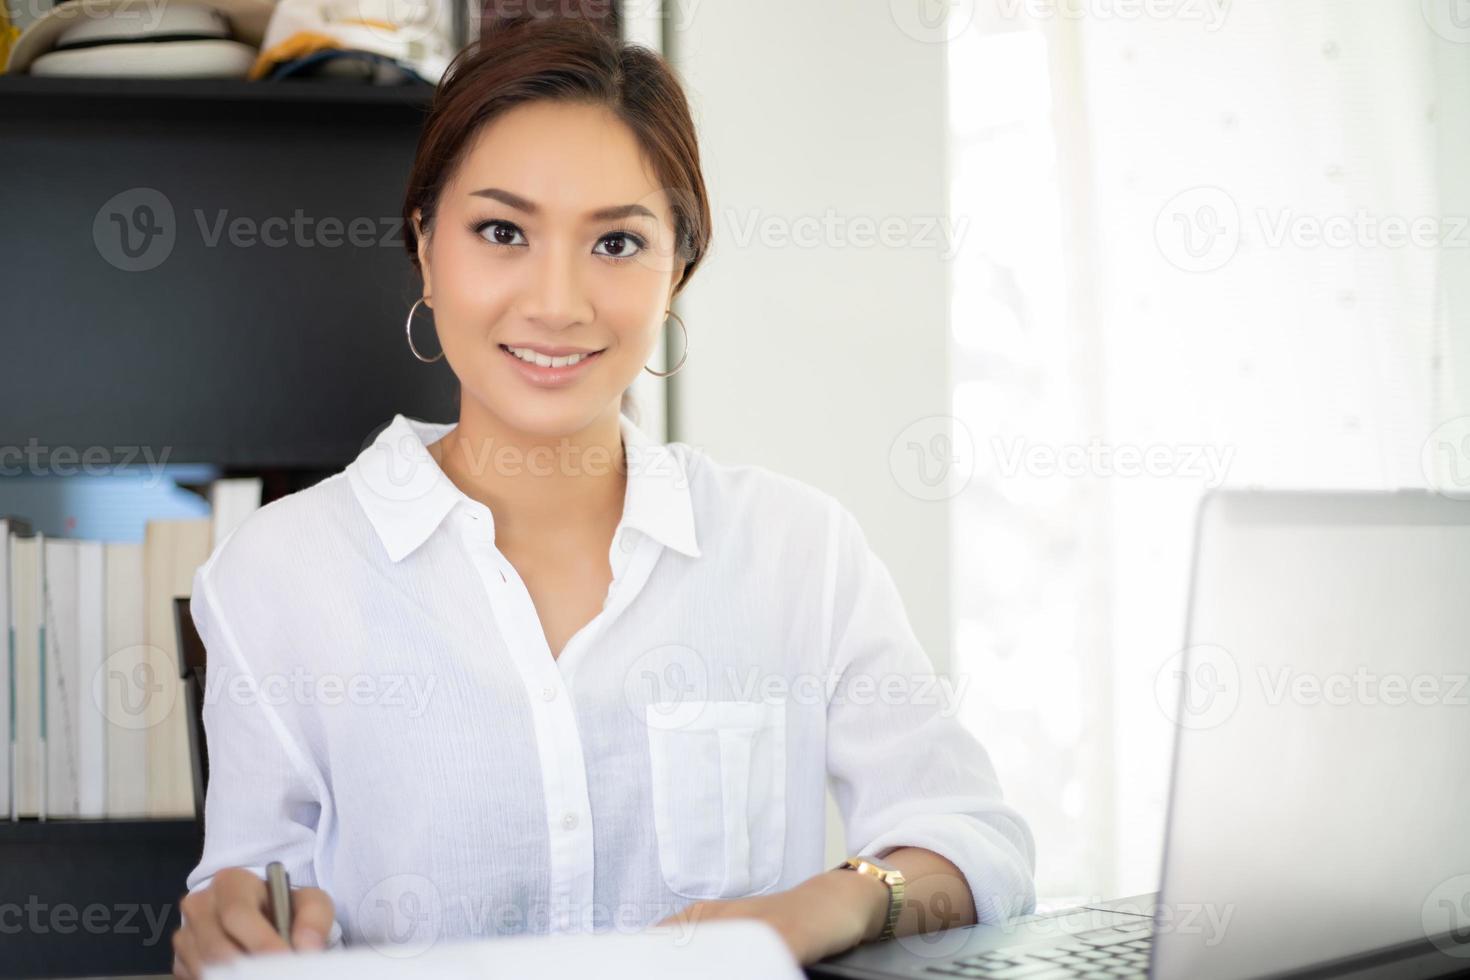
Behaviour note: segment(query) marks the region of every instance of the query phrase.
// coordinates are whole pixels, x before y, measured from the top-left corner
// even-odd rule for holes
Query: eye
[[[473,230],[491,244],[506,247],[518,247],[525,244],[523,232],[511,223],[499,220],[480,222]],[[521,240],[515,241],[518,236]]]
[[[611,251],[599,251],[595,248],[593,253],[616,259],[626,259],[634,257],[642,251],[647,245],[642,238],[629,232],[616,232],[605,236],[598,241],[598,247],[608,244]]]

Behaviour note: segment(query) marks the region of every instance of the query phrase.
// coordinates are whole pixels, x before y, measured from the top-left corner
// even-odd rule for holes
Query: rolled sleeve
[[[185,880],[189,894],[208,887],[223,868],[245,868],[264,878],[267,864],[281,860],[294,887],[320,887],[315,858],[323,782],[288,731],[277,708],[261,695],[262,666],[251,663],[245,652],[252,640],[241,636],[223,612],[232,603],[220,599],[212,573],[218,554],[195,573],[190,603],[191,616],[207,651],[206,693],[203,710],[209,772],[204,815],[205,838],[201,859]],[[334,919],[327,941],[329,947],[343,944],[340,924]],[[248,608],[256,596],[239,597]],[[249,622],[261,610],[247,609]]]
[[[851,853],[878,857],[889,849],[908,846],[928,849],[952,862],[965,875],[980,923],[991,923],[1034,911],[1035,844],[1025,818],[1005,803],[989,754],[957,718],[957,687],[937,674],[914,634],[890,571],[872,550],[854,516],[834,499],[829,528],[830,646],[827,765],[832,791],[842,815]]]

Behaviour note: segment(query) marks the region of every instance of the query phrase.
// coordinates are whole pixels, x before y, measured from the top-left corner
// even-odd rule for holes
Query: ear
[[[423,282],[423,296],[432,297],[431,278],[431,272],[429,260],[429,237],[423,229],[421,221],[421,208],[415,208],[412,214],[413,231],[415,235],[417,254]],[[426,300],[425,305],[432,307],[431,301]]]

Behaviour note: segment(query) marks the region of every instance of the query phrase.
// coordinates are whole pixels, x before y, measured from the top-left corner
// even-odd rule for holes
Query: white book
[[[193,774],[187,726],[188,715],[181,674],[173,602],[175,597],[189,596],[195,571],[210,557],[211,522],[208,518],[147,521],[144,545],[147,641],[157,683],[165,687],[160,699],[160,720],[148,729],[148,814],[157,817],[185,817],[194,815]]]
[[[105,698],[101,684],[105,658],[106,622],[105,547],[101,541],[79,541],[77,567],[78,679],[77,693],[78,794],[78,816],[85,818],[100,818],[106,815],[107,790],[106,785],[107,770]]]
[[[12,699],[14,666],[14,637],[12,628],[10,586],[10,520],[0,517],[0,662],[0,705],[0,820],[10,816],[13,784],[11,764],[14,740]]]
[[[143,544],[116,541],[105,545],[106,624],[105,665],[101,682],[107,722],[107,816],[116,818],[145,816],[148,810],[147,784],[148,704],[152,684],[146,652],[146,622]]]
[[[209,487],[212,527],[211,554],[243,520],[260,507],[263,487],[261,478],[229,478],[214,481]]]
[[[44,540],[44,630],[45,654],[43,664],[45,675],[43,713],[44,719],[46,788],[44,803],[46,817],[74,817],[78,815],[80,762],[76,735],[80,708],[79,641],[77,607],[78,541],[64,538],[49,538]]]
[[[12,818],[39,816],[41,811],[42,778],[41,767],[41,684],[43,679],[40,654],[41,540],[40,535],[31,537],[12,536],[10,550],[10,578],[14,644],[14,742],[12,760]]]
[[[425,976],[501,980],[526,977],[596,977],[600,980],[683,980],[692,976],[713,980],[744,980],[753,976],[769,980],[802,980],[803,972],[777,932],[767,924],[747,919],[700,922],[697,927],[663,926],[632,932],[573,932],[549,935],[521,935],[434,943],[432,930],[411,919],[405,924],[395,904],[384,913],[375,912],[371,924],[378,936],[407,931],[407,940],[379,940],[368,945],[320,954],[242,956],[206,967],[203,980],[314,980],[328,970],[359,980],[403,980]]]
[[[37,737],[36,776],[38,781],[35,798],[36,814],[42,821],[47,817],[49,767],[48,760],[48,743],[49,731],[46,713],[46,705],[48,700],[46,598],[46,535],[38,531],[35,535],[36,546],[35,601],[34,616],[36,643],[33,653],[37,672],[34,686],[38,701],[36,725]]]

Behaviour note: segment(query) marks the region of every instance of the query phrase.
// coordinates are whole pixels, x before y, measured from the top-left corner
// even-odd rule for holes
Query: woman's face
[[[652,354],[682,266],[675,260],[673,219],[668,198],[648,166],[630,128],[603,107],[541,101],[520,106],[495,119],[473,140],[460,166],[442,192],[434,224],[417,243],[425,291],[445,356],[461,384],[464,396],[513,429],[545,437],[573,435],[612,410]],[[525,361],[536,354],[557,357],[584,355],[580,362],[545,366]],[[418,347],[427,353],[435,348],[420,326]]]

